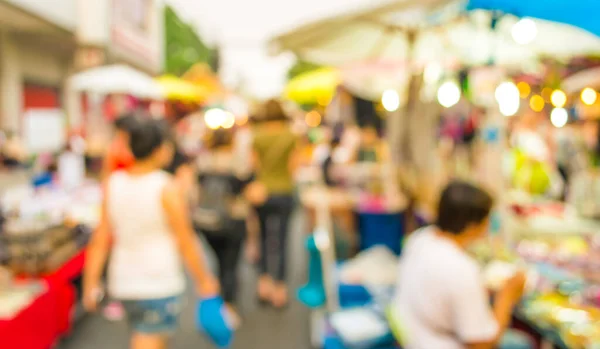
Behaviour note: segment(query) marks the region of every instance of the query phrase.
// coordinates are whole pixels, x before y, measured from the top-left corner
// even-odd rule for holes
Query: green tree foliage
[[[316,64],[301,60],[298,60],[294,66],[292,66],[288,72],[288,79],[290,80],[297,76],[302,74],[308,72],[321,68],[322,66]]]
[[[165,12],[165,73],[179,76],[186,72],[194,63],[203,62],[210,64],[214,71],[218,54],[217,50],[210,48],[200,39],[193,26],[186,23],[180,18],[172,7],[166,5]]]

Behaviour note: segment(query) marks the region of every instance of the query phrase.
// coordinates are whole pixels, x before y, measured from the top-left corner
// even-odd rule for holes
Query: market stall
[[[550,5],[489,1],[471,1],[468,7],[441,4],[435,1],[420,2],[390,1],[350,13],[312,23],[275,38],[273,44],[284,50],[292,50],[304,60],[341,68],[365,61],[389,62],[388,66],[405,69],[405,79],[396,79],[409,87],[389,85],[385,87],[397,93],[383,93],[382,99],[406,90],[409,98],[395,98],[404,114],[403,125],[388,123],[406,134],[390,136],[403,139],[402,148],[409,144],[409,150],[392,148],[417,165],[422,181],[431,179],[428,173],[439,171],[439,167],[425,160],[435,157],[435,142],[428,142],[424,134],[442,138],[446,133],[433,131],[436,108],[425,108],[436,101],[444,107],[443,116],[459,125],[447,132],[458,145],[476,128],[476,157],[470,170],[455,171],[449,175],[464,174],[485,185],[498,197],[498,205],[492,218],[491,237],[485,252],[475,252],[489,276],[490,288],[516,269],[528,270],[530,287],[523,302],[515,311],[515,325],[536,338],[542,347],[594,348],[597,344],[598,310],[594,263],[600,226],[591,212],[597,213],[594,195],[597,180],[586,171],[587,179],[564,179],[564,158],[573,159],[578,151],[548,157],[552,150],[564,150],[565,132],[557,132],[579,116],[572,101],[582,101],[589,115],[596,113],[597,91],[590,75],[565,80],[561,90],[561,82],[572,69],[564,64],[570,57],[599,53],[600,43],[590,22],[577,28],[572,13],[583,10],[579,5],[571,7],[559,1]],[[377,347],[390,336],[381,303],[356,273],[348,280],[326,250],[334,248],[333,233],[323,234],[324,224],[318,225],[312,241],[307,244],[311,259],[310,271],[323,270],[315,279],[322,279],[323,300],[335,293],[336,304],[321,309],[308,300],[304,303],[329,315],[321,323],[321,338],[326,337],[325,348]],[[368,301],[347,311],[339,306],[347,299],[342,287],[349,280],[367,289]],[[557,139],[556,146],[538,147],[547,141],[541,128]],[[579,197],[570,204],[556,202],[565,192]],[[364,197],[345,198],[346,202],[357,201],[360,207],[369,200]],[[518,199],[509,194],[508,188],[514,186],[522,191]],[[379,266],[366,268],[362,275],[378,272]],[[355,45],[354,42],[373,42],[375,46]],[[502,14],[527,15],[535,18],[519,18]],[[499,10],[503,12],[480,12],[473,9]],[[315,281],[311,277],[309,283],[314,291]],[[336,204],[337,199],[323,201]]]
[[[99,218],[100,189],[98,183],[86,183],[74,188],[65,188],[54,185],[35,188],[27,186],[11,189],[4,194],[2,202],[3,225],[0,234],[0,270],[2,275],[0,282],[0,335],[3,344],[7,344],[9,348],[17,348],[46,349],[53,346],[72,329],[73,323],[83,312],[79,299],[81,295],[81,277],[85,256],[84,250],[91,233],[90,227],[95,226]]]

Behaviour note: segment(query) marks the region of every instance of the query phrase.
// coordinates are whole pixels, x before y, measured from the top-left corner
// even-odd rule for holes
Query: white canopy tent
[[[126,94],[145,99],[164,100],[164,93],[162,87],[150,76],[127,65],[111,65],[94,68],[77,74],[72,77],[70,83],[74,90],[104,95],[109,94]]]
[[[539,20],[532,20],[538,33],[533,40],[526,44],[520,44],[515,41],[512,34],[518,19],[512,16],[503,16],[491,30],[492,15],[485,11],[464,12],[464,1],[424,0],[389,0],[307,24],[273,39],[271,45],[275,52],[291,51],[306,61],[341,68],[344,84],[354,93],[364,98],[378,99],[386,89],[397,89],[402,96],[406,90],[410,76],[415,72],[421,72],[427,66],[435,65],[452,70],[462,65],[475,66],[491,63],[505,67],[535,69],[539,56],[550,56],[557,59],[567,59],[576,55],[595,54],[600,53],[600,38],[578,28],[563,24]]]
[[[600,67],[595,67],[597,68],[592,68],[573,74],[563,81],[562,86],[566,92],[571,93],[579,92],[581,90],[587,87],[591,87],[596,88],[600,87]]]
[[[492,30],[490,25],[491,15],[483,10],[466,14],[462,11],[464,6],[462,1],[422,0],[394,0],[355,12],[311,23],[274,38],[271,44],[278,51],[292,51],[305,60],[325,65],[341,67],[351,64],[373,60],[394,63],[399,67],[408,67],[410,63],[422,66],[432,62],[452,66],[456,64],[476,65],[488,63],[492,58],[495,64],[513,66],[534,60],[540,55],[547,55],[561,59],[580,54],[600,53],[600,38],[578,28],[562,24],[532,19],[538,29],[535,39],[526,45],[517,44],[511,35],[517,18],[510,16],[502,17]]]

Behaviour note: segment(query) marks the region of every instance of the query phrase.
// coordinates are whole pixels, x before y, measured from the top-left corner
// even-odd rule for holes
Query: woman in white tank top
[[[206,267],[188,216],[187,205],[179,187],[170,175],[162,170],[169,162],[173,152],[168,141],[168,132],[160,122],[152,120],[139,120],[139,125],[131,132],[130,141],[131,150],[136,160],[131,168],[116,172],[109,177],[106,183],[101,222],[93,236],[87,252],[84,274],[84,304],[89,311],[94,311],[101,294],[101,275],[110,252],[110,257],[107,289],[110,296],[123,302],[133,333],[131,344],[132,349],[166,348],[167,335],[176,330],[178,313],[181,309],[180,298],[185,289],[184,262],[195,282],[199,297],[207,298],[218,294],[219,286]]]

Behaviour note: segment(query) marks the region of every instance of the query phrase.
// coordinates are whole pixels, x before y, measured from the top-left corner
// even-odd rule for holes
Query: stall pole
[[[329,198],[325,189],[321,187],[321,200],[318,200],[316,208],[316,220],[315,241],[321,255],[325,290],[326,294],[326,305],[328,313],[333,313],[339,309],[338,285],[336,271],[335,238],[331,216]]]

